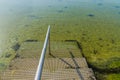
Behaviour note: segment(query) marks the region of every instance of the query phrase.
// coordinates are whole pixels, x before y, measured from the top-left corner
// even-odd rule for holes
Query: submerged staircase
[[[42,80],[95,80],[94,78],[94,74],[91,68],[88,68],[88,66],[86,62],[86,59],[82,57],[81,52],[77,46],[75,42],[51,42],[51,55],[48,54],[48,50],[47,53],[46,57],[45,55],[45,60],[43,68],[42,76]],[[1,72],[0,76],[0,80],[34,80],[35,75],[37,67],[38,66],[40,53],[42,49],[43,42],[24,42],[21,46],[17,53],[20,56],[11,61],[11,62],[8,68],[3,72]],[[79,79],[82,77],[84,79]]]
[[[94,76],[94,74],[91,68],[88,67],[86,60],[82,55],[81,50],[78,45],[78,43],[73,41],[69,42],[62,41],[62,42],[55,41],[53,42],[48,42],[52,45],[49,46],[49,52],[48,50],[46,51],[47,46],[46,46],[44,46],[43,51],[42,50],[43,42],[39,42],[35,40],[27,40],[21,44],[20,48],[16,53],[17,56],[12,60],[10,64],[6,70],[1,72],[0,75],[0,80],[41,80],[39,79],[44,80],[96,80]],[[37,70],[37,68],[40,68],[42,67],[41,65],[38,67],[39,61],[39,58],[41,55],[40,52],[42,51],[42,53],[43,54],[45,55],[45,59],[44,59],[42,54],[42,57],[41,59],[44,61],[40,61],[40,62],[44,62],[43,66],[41,73],[42,71],[42,74],[40,78],[40,73],[36,73],[36,71],[40,71],[39,69]],[[48,38],[49,37],[47,37],[45,42],[46,44],[47,45]],[[39,74],[37,76],[38,78],[34,77],[37,75],[35,74]],[[48,30],[47,34],[50,32]]]

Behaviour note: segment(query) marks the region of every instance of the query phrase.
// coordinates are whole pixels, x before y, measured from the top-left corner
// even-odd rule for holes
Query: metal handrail
[[[47,47],[49,41],[50,35],[50,26],[49,24],[46,36],[44,43],[44,44],[41,55],[39,62],[39,65],[38,65],[36,73],[35,78],[34,80],[41,80],[42,72],[44,61],[45,56]]]

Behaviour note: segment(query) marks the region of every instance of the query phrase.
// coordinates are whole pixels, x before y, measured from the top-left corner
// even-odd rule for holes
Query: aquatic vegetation
[[[6,66],[4,62],[0,62],[0,70],[2,70],[6,68]]]
[[[9,58],[12,54],[8,53],[5,55],[5,58]]]
[[[76,23],[75,26],[76,26],[80,25]]]
[[[101,40],[100,41],[104,39],[100,38],[97,40]]]
[[[18,43],[16,43],[16,44],[12,46],[12,48],[15,52],[16,51],[20,48],[20,44]]]
[[[40,17],[34,15],[30,15],[27,17],[34,19],[39,19]]]
[[[66,6],[63,8],[67,9],[69,7]]]
[[[99,3],[96,5],[101,6],[103,5],[103,3]]]
[[[38,40],[34,40],[28,39],[30,40],[26,40],[23,42],[38,42]]]
[[[116,8],[120,8],[120,6],[113,6]]]
[[[105,75],[107,76],[106,79],[107,80],[119,80],[120,78],[120,74],[107,74],[109,75]]]
[[[120,33],[119,35],[120,29],[120,20],[117,15],[113,15],[116,17],[108,17],[114,14],[110,13],[115,11],[114,10],[106,7],[107,6],[103,6],[102,7],[103,3],[98,3],[96,8],[94,4],[84,3],[83,4],[83,5],[79,1],[74,5],[71,0],[71,2],[66,5],[67,4],[60,4],[56,6],[51,4],[45,5],[45,9],[38,9],[36,8],[33,13],[27,13],[27,14],[22,11],[20,11],[24,13],[17,14],[15,15],[19,18],[15,19],[13,17],[14,22],[9,24],[10,25],[6,26],[5,32],[7,32],[9,37],[6,41],[8,46],[4,51],[1,59],[0,60],[0,68],[6,66],[4,67],[8,66],[10,61],[14,58],[22,57],[20,55],[15,52],[19,49],[21,43],[26,42],[31,42],[44,41],[45,36],[48,24],[49,25],[51,25],[51,41],[56,41],[57,46],[57,42],[67,40],[77,40],[80,44],[80,48],[81,48],[84,55],[87,59],[89,63],[89,64],[93,65],[93,69],[95,66],[95,68],[104,70],[103,72],[107,72],[106,70],[112,71],[113,70],[120,69],[120,56]],[[110,80],[110,79],[119,80],[119,74],[118,74],[114,72],[114,75],[106,74],[106,76],[105,76],[101,74],[97,74],[97,76],[100,75],[99,78],[103,77],[105,78],[100,80],[105,80],[103,79]],[[61,3],[65,3],[67,1],[61,0],[56,0]],[[110,6],[109,3],[104,3],[104,5]],[[99,7],[97,6],[102,6],[101,9],[95,10]],[[114,8],[119,8],[119,6],[114,6]],[[58,13],[62,13],[63,15],[58,14]],[[39,16],[44,16],[44,18],[43,18]],[[84,6],[84,4],[87,5],[89,6]],[[117,13],[120,14],[119,10]],[[64,9],[62,11],[61,7],[62,8]],[[33,49],[33,46],[30,48]],[[68,9],[67,10],[67,11],[64,10]],[[65,48],[65,47],[66,46],[62,47]],[[107,78],[104,77],[108,76],[107,77]]]
[[[113,39],[111,39],[112,44],[116,43],[115,42],[115,40]]]
[[[28,24],[24,25],[26,27],[30,27],[30,25],[26,25]]]
[[[52,7],[52,5],[48,5],[48,7]]]
[[[63,13],[65,11],[61,10],[56,11],[59,13]]]
[[[88,14],[89,17],[94,17],[96,15],[92,14]]]
[[[99,52],[97,50],[93,50],[94,54],[97,54]]]
[[[116,69],[120,67],[120,57],[112,57],[114,58],[110,58],[106,63],[109,65],[106,67],[113,69],[111,68],[116,68]],[[119,72],[119,71],[118,70],[118,72]]]

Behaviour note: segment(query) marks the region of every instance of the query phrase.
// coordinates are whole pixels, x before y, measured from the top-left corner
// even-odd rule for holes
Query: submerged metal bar
[[[50,31],[50,26],[49,24],[48,28],[45,40],[44,44],[41,55],[39,62],[39,65],[38,65],[36,73],[35,78],[34,80],[41,80],[42,72],[44,61],[45,56],[47,47],[49,41]]]

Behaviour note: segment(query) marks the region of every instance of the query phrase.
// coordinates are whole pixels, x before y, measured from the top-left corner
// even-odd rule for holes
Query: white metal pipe
[[[38,65],[36,73],[35,78],[34,80],[41,80],[42,72],[44,61],[45,56],[48,42],[49,38],[50,30],[50,26],[49,24],[48,28],[45,40],[44,44],[41,55],[39,62],[39,65]]]

